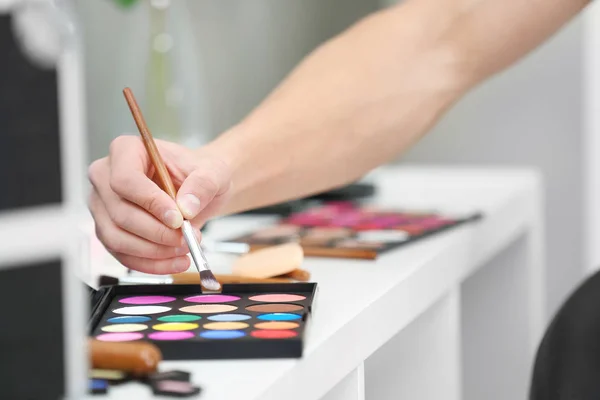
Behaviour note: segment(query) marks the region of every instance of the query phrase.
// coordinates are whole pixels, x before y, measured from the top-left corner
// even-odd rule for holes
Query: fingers
[[[157,244],[132,234],[120,228],[114,224],[97,192],[93,191],[90,197],[90,208],[94,216],[96,224],[96,233],[99,239],[109,251],[147,259],[162,260],[182,256],[187,254],[188,250],[187,246],[175,247],[166,246]]]
[[[113,253],[116,259],[124,265],[131,269],[150,274],[157,274],[161,275],[185,272],[190,267],[190,261],[189,257],[185,256],[161,260],[156,260],[132,256],[130,255],[118,253]]]
[[[185,179],[180,188],[177,195],[177,202],[184,218],[192,220],[198,216],[200,212],[206,208],[214,199],[226,193],[230,189],[231,176],[228,166],[222,162],[214,160],[207,160],[206,162],[200,163],[196,169]]]
[[[191,222],[194,227],[199,229],[206,224],[207,221],[217,215],[223,206],[229,199],[231,190],[230,190],[221,195],[215,196],[208,206],[203,209]]]
[[[112,142],[110,148],[110,187],[118,196],[135,204],[147,211],[157,219],[173,229],[179,229],[183,222],[182,216],[175,202],[157,185],[147,175],[149,166],[148,157],[140,139],[132,136],[120,136]]]
[[[158,244],[169,246],[179,247],[185,244],[182,236],[179,230],[175,230],[170,228],[136,205],[120,198],[117,194],[113,192],[108,181],[110,173],[107,159],[102,159],[94,163],[90,169],[93,170],[91,179],[97,194],[100,198],[109,217],[116,226],[135,235]]]

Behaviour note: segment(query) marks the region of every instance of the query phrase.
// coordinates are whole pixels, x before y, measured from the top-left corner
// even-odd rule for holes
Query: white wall
[[[546,215],[548,311],[552,312],[581,278],[583,271],[583,169],[582,158],[584,154],[583,142],[582,55],[582,22],[580,17],[542,47],[511,69],[489,81],[471,93],[449,112],[436,128],[403,158],[403,162],[458,164],[479,164],[524,165],[538,167],[545,177]]]
[[[376,0],[237,0],[186,0],[195,21],[193,29],[201,55],[206,62],[205,67],[211,124],[215,135],[237,122],[261,101],[269,92],[303,57],[320,43],[378,7]],[[94,159],[105,155],[112,138],[126,131],[132,132],[134,125],[121,93],[123,86],[132,86],[135,90],[140,74],[134,70],[125,70],[126,66],[143,66],[148,45],[147,36],[147,8],[144,3],[125,13],[108,0],[96,1],[78,0],[78,7],[83,18],[86,47],[86,62],[90,139],[90,157]]]
[[[585,124],[584,147],[586,151],[584,160],[585,176],[585,216],[584,220],[586,240],[585,265],[588,272],[596,271],[600,266],[600,111],[600,5],[595,1],[586,14],[584,20],[584,75],[585,83],[583,87],[585,103],[585,113],[584,118]]]

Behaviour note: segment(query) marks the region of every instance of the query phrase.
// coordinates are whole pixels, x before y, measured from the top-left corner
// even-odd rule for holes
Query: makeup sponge
[[[301,246],[297,243],[287,243],[250,252],[238,258],[234,263],[232,269],[232,273],[236,275],[255,278],[268,278],[289,273],[300,267],[302,263],[304,254]]]

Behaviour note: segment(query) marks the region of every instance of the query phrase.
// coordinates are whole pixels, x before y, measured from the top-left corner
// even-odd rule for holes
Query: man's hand
[[[179,229],[184,219],[189,219],[197,229],[221,208],[228,196],[231,183],[229,167],[223,161],[216,158],[202,157],[197,153],[177,144],[157,140],[157,146],[178,190],[177,203],[155,182],[155,172],[140,138],[133,136],[120,136],[111,143],[109,157],[95,161],[89,168],[89,178],[94,188],[90,197],[89,206],[95,221],[97,236],[109,251],[123,264],[129,268],[148,273],[165,274],[182,272],[189,268],[188,248]]]

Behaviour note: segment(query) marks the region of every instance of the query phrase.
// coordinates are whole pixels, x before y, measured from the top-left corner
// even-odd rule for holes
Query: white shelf
[[[406,339],[398,339],[398,347],[421,335],[434,343],[442,343],[455,349],[440,353],[441,365],[453,366],[458,370],[436,388],[421,388],[445,395],[445,399],[460,399],[460,392],[474,393],[485,372],[465,370],[464,383],[461,379],[461,356],[478,357],[462,346],[460,340],[443,339],[448,332],[432,327],[447,327],[459,338],[462,331],[474,333],[486,322],[485,318],[469,319],[471,314],[461,317],[462,307],[469,306],[460,296],[462,284],[513,243],[524,240],[525,248],[511,260],[524,266],[506,278],[506,298],[497,307],[513,307],[524,315],[527,322],[518,328],[507,324],[505,336],[523,344],[527,351],[507,363],[508,370],[518,375],[517,383],[505,393],[498,392],[498,398],[512,398],[523,389],[527,371],[511,370],[512,363],[528,367],[543,325],[542,288],[543,276],[540,228],[540,179],[534,172],[514,170],[425,169],[400,168],[377,171],[375,177],[381,186],[376,203],[397,207],[415,206],[455,211],[478,210],[484,213],[483,219],[388,253],[373,261],[308,258],[303,265],[319,285],[319,294],[315,304],[316,312],[310,324],[303,359],[294,360],[205,361],[163,362],[162,369],[179,368],[193,372],[194,381],[203,387],[202,400],[267,399],[306,400],[323,398],[328,392],[327,400],[338,399],[336,393],[347,393],[348,387],[361,387],[363,364],[367,369],[367,376],[378,373],[368,369],[371,364],[365,361],[398,335],[405,335]],[[142,399],[149,395],[149,388],[133,384],[111,388],[110,399]],[[395,367],[399,368],[395,383],[403,383],[405,369],[416,363],[420,353],[398,350]],[[466,297],[469,302],[485,300],[487,289],[473,284]],[[232,231],[231,224],[240,230],[244,225],[231,220],[222,220],[214,229],[219,236]],[[424,362],[422,368],[411,372],[412,379],[436,373],[436,367]],[[526,290],[510,295],[511,287],[520,287],[518,282],[525,282]],[[497,345],[511,347],[513,343],[500,340]],[[497,377],[483,377],[492,383]],[[338,390],[334,389],[339,382],[344,386]],[[418,395],[414,390],[401,393]],[[429,322],[415,323],[422,318]],[[401,387],[410,388],[409,381]],[[368,378],[364,383],[369,391]],[[436,359],[431,353],[427,359]]]

